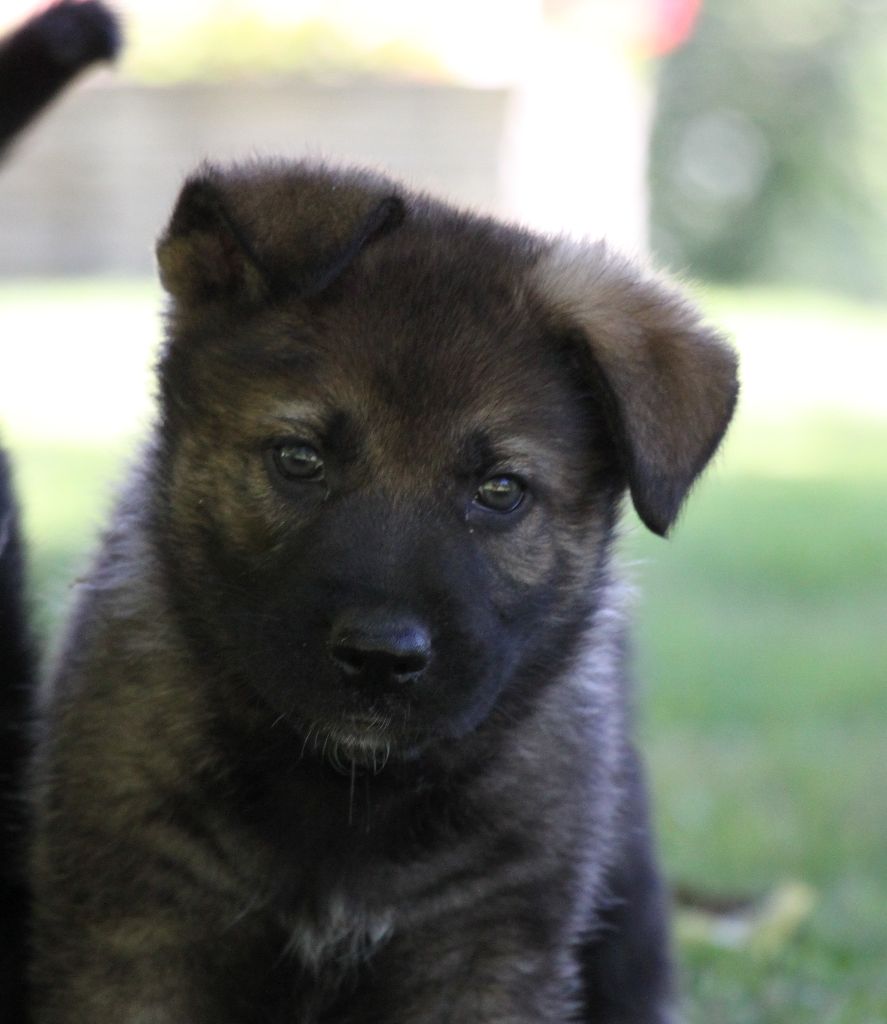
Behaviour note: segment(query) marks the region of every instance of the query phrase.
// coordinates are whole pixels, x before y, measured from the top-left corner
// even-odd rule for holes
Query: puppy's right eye
[[[324,463],[318,451],[312,446],[306,443],[296,441],[292,442],[287,441],[274,445],[271,451],[273,464],[278,473],[285,479],[295,481],[317,481],[323,478],[324,472]]]

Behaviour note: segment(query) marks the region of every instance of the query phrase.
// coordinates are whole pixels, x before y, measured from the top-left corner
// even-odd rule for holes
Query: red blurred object
[[[681,46],[690,38],[702,5],[702,0],[649,0],[650,14],[650,21],[645,41],[648,52],[657,55],[665,54]]]

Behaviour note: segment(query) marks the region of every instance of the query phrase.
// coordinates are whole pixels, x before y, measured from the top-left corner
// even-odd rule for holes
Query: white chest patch
[[[299,917],[293,923],[287,949],[313,970],[318,970],[327,964],[341,965],[365,959],[374,948],[389,938],[393,928],[393,912],[368,911],[366,907],[349,902],[340,894],[333,894],[317,915]]]

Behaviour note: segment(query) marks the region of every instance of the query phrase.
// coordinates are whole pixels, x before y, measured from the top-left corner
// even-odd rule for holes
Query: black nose
[[[329,649],[332,659],[346,675],[364,681],[405,683],[417,679],[426,669],[431,657],[431,639],[427,628],[413,617],[380,609],[365,610],[352,609],[341,613],[333,623],[330,636]]]

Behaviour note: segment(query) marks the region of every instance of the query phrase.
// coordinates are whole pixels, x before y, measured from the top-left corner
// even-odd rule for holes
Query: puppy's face
[[[460,736],[488,715],[502,691],[525,666],[559,662],[567,653],[565,637],[588,610],[597,551],[613,515],[616,458],[594,405],[571,375],[566,346],[526,304],[452,266],[447,289],[411,274],[379,245],[333,301],[309,304],[297,299],[234,321],[192,343],[186,411],[177,424],[172,463],[173,561],[187,580],[192,612],[277,715],[350,757],[373,756],[379,749],[412,750],[434,739]],[[476,301],[452,302],[453,289]]]
[[[221,214],[177,216],[160,251],[165,280],[174,297],[171,339],[162,370],[165,419],[163,457],[168,499],[159,522],[182,613],[204,656],[219,661],[261,698],[270,713],[334,756],[372,763],[382,751],[408,756],[435,742],[463,737],[497,709],[509,712],[559,672],[581,638],[621,489],[632,474],[613,386],[599,380],[580,327],[548,294],[564,277],[527,238],[432,207],[375,238],[365,228],[367,213],[341,218],[360,243],[318,286],[280,287],[280,256],[271,243],[258,255],[234,221],[252,219],[268,184],[238,181]],[[262,214],[246,235],[262,238]],[[289,265],[292,280],[306,272]]]

